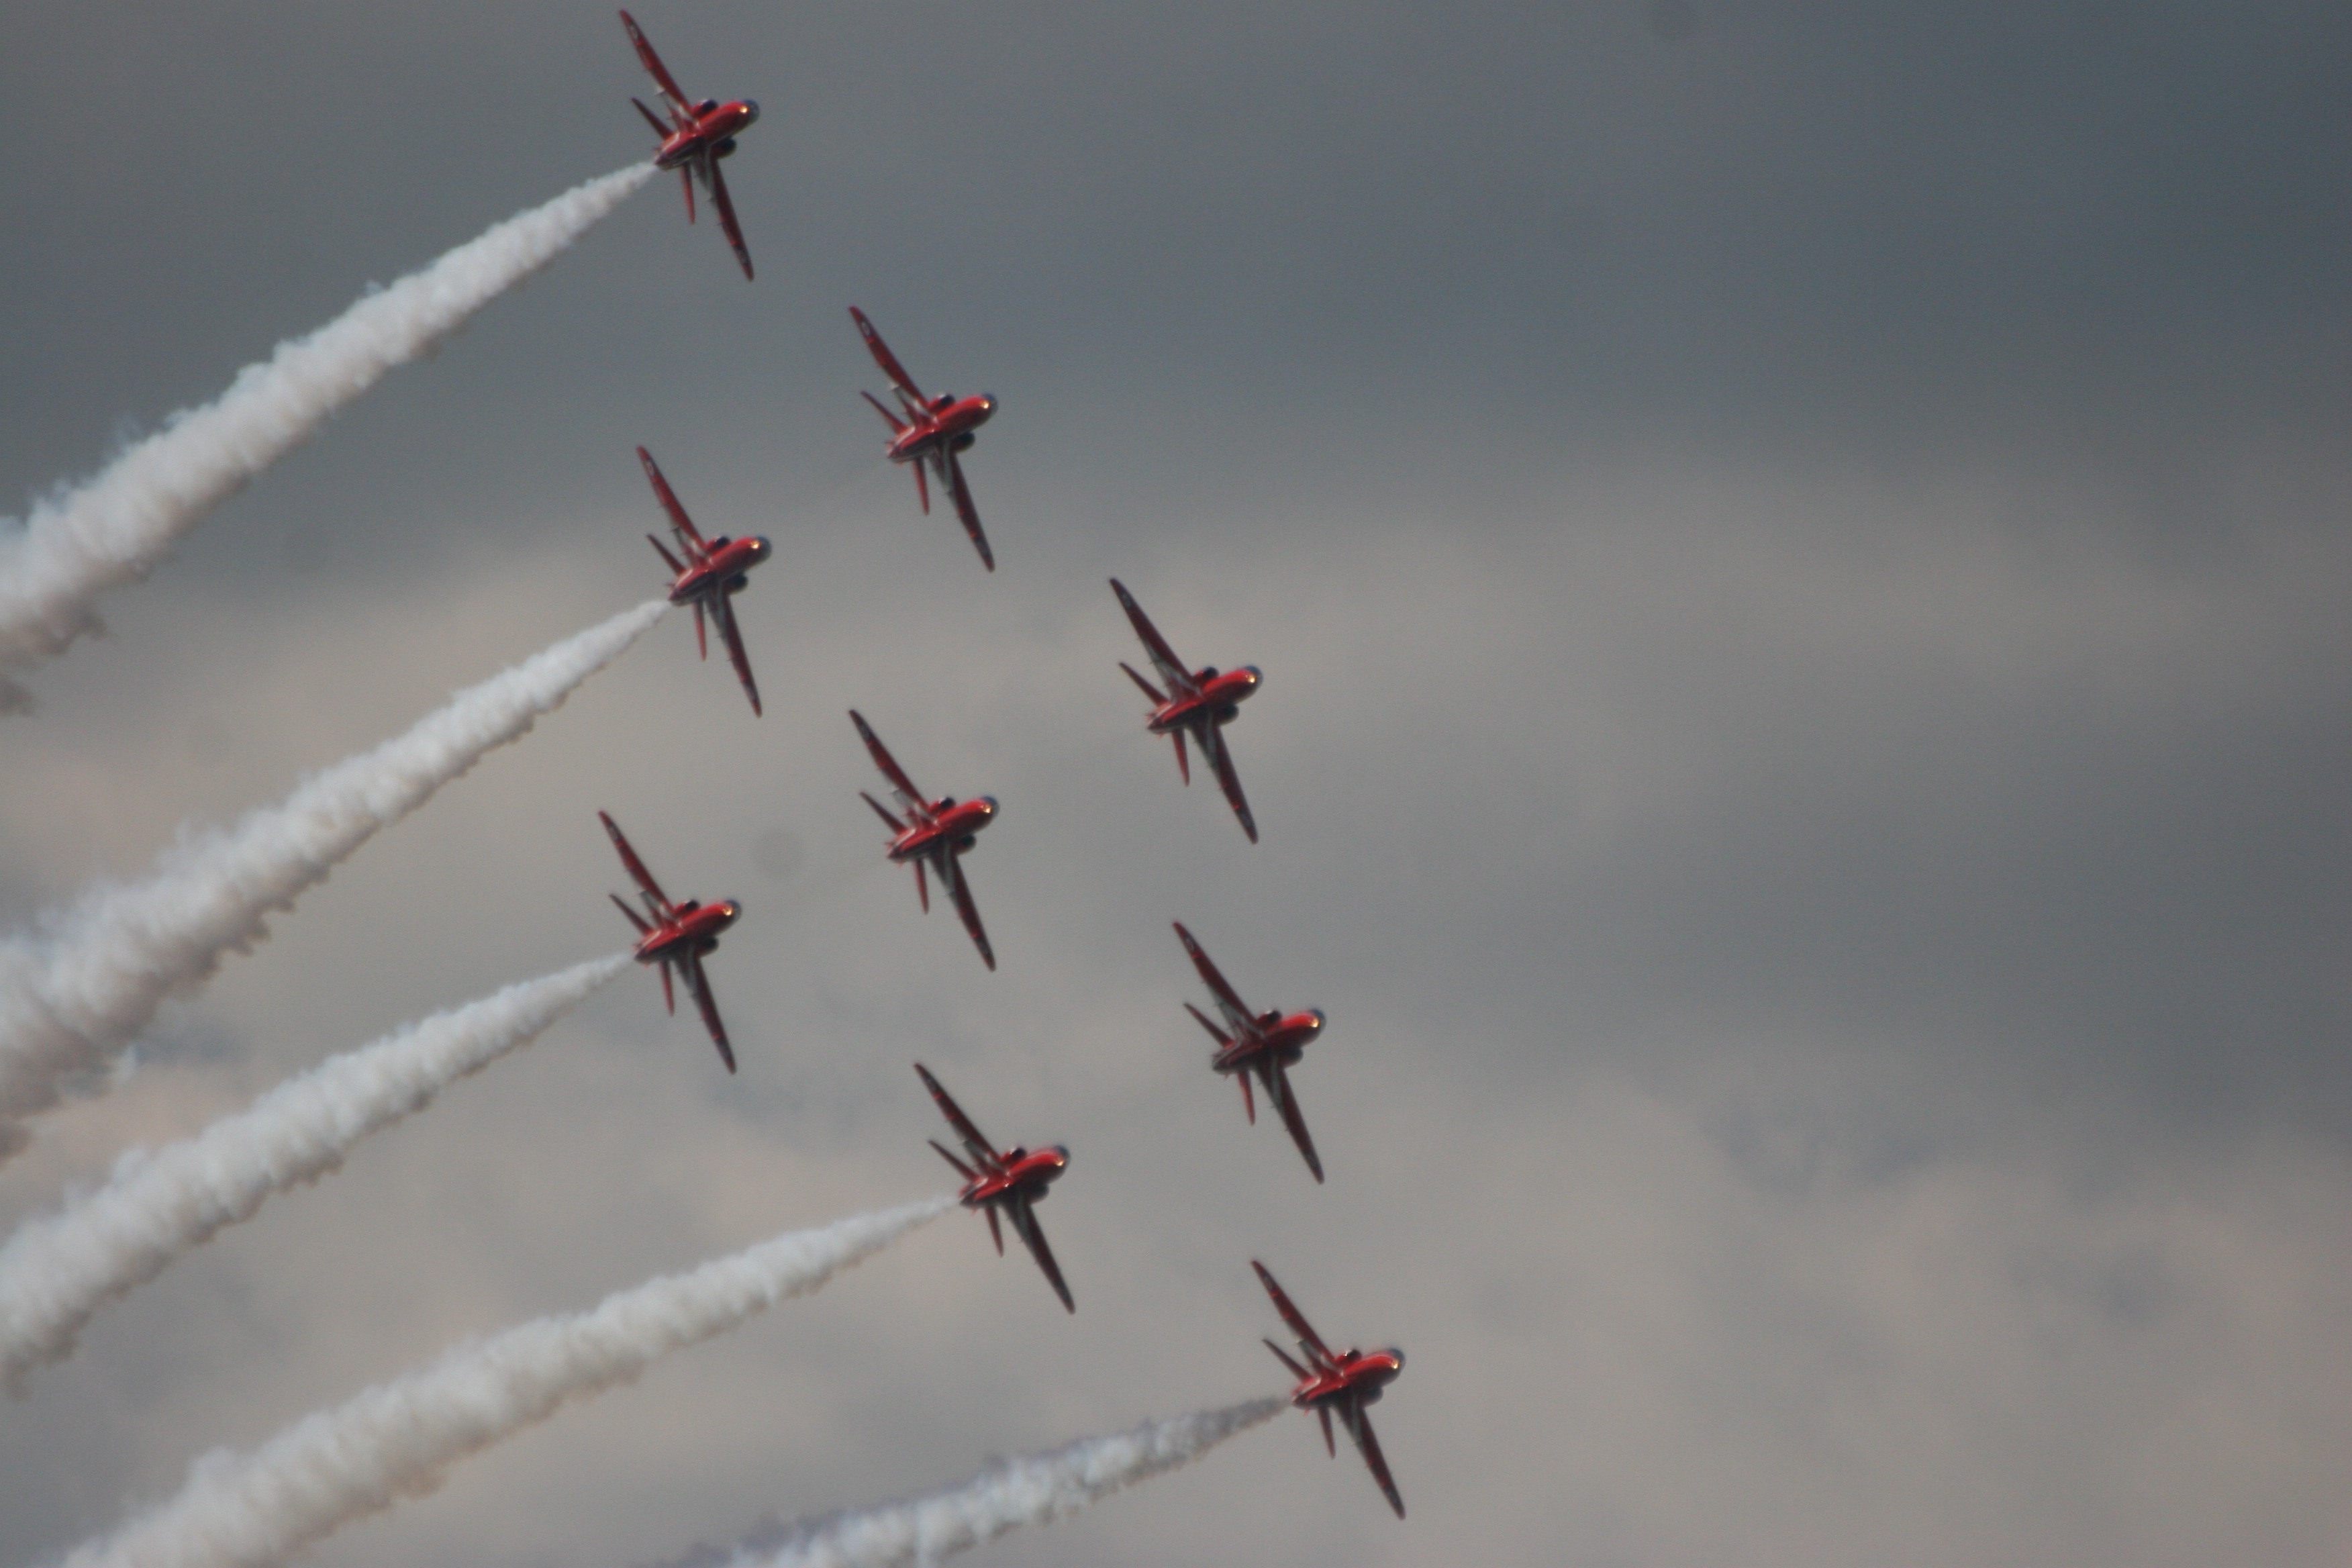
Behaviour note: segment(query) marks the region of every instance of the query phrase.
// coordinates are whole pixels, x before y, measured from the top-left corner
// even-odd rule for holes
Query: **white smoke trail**
[[[219,1120],[195,1136],[152,1152],[126,1152],[105,1185],[23,1226],[0,1249],[0,1380],[15,1390],[29,1369],[69,1355],[79,1330],[101,1306],[159,1274],[170,1263],[229,1225],[249,1218],[269,1196],[332,1172],[359,1140],[426,1107],[442,1089],[528,1043],[632,962],[625,952],[505,988],[490,997],[434,1015],[362,1048],[337,1056],[270,1090],[246,1110]]]
[[[668,606],[657,598],[612,617],[456,696],[404,734],[311,776],[278,805],[250,812],[229,828],[184,834],[142,881],[92,889],[31,933],[0,940],[0,1162],[22,1148],[27,1138],[21,1119],[56,1103],[69,1082],[99,1068],[145,1026],[167,994],[208,976],[224,952],[266,937],[265,915],[286,906],[380,829],[418,807],[490,749],[515,739],[634,642]]]
[[[981,1545],[1022,1525],[1043,1525],[1078,1511],[1124,1488],[1186,1464],[1223,1440],[1271,1418],[1287,1405],[1282,1398],[1266,1398],[1166,1420],[1148,1421],[1124,1433],[1081,1439],[1055,1450],[995,1462],[967,1483],[908,1500],[836,1514],[765,1532],[741,1544],[729,1556],[699,1552],[686,1561],[735,1568],[895,1568],[925,1563]]]
[[[335,321],[303,338],[282,342],[269,360],[247,366],[214,403],[174,416],[164,429],[129,448],[89,480],[37,503],[19,532],[0,522],[0,668],[30,667],[59,651],[92,625],[90,605],[101,592],[142,578],[188,529],[396,366],[425,353],[500,293],[541,268],[648,180],[655,171],[646,163],[591,181],[539,207],[507,220],[385,289],[364,295]],[[30,705],[23,689],[0,679],[0,711]]]
[[[428,1365],[297,1422],[247,1455],[217,1450],[196,1460],[178,1497],[64,1558],[61,1568],[258,1568],[367,1514],[434,1489],[457,1461],[550,1416],[562,1405],[632,1380],[659,1357],[732,1329],[770,1305],[805,1293],[956,1205],[953,1196],[940,1196],[816,1229],[783,1235],[737,1254],[614,1294],[588,1312],[541,1319],[457,1348]]]

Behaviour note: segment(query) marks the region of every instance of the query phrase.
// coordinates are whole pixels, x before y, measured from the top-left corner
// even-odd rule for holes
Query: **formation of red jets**
[[[1182,781],[1191,782],[1190,746],[1200,751],[1250,842],[1259,837],[1224,732],[1264,679],[1255,666],[1188,668],[1122,583],[1109,584],[1142,647],[1157,684],[1123,661],[1119,666],[1150,700],[1145,731],[1171,738]],[[1180,922],[1173,928],[1217,1008],[1216,1021],[1188,1001],[1183,1005],[1217,1043],[1209,1066],[1239,1084],[1249,1121],[1255,1122],[1254,1082],[1262,1089],[1318,1184],[1326,1178],[1288,1075],[1327,1023],[1321,1010],[1252,1012],[1190,931]],[[929,911],[930,878],[941,884],[988,970],[997,965],[961,860],[1000,810],[993,796],[930,798],[919,790],[863,715],[849,715],[898,809],[860,794],[890,830],[885,858],[913,868],[919,903]],[[913,380],[861,310],[850,307],[854,326],[889,384],[896,409],[861,392],[889,426],[888,460],[912,468],[926,514],[933,479],[947,495],[986,569],[996,566],[960,459],[997,409],[993,396],[929,396]],[[961,1157],[934,1139],[931,1145],[962,1179],[961,1204],[984,1214],[1000,1256],[1006,1224],[1026,1247],[1067,1311],[1076,1302],[1034,1212],[1070,1163],[1066,1147],[995,1147],[925,1067],[916,1071],[962,1145]],[[1317,1414],[1331,1452],[1336,1415],[1399,1517],[1405,1509],[1366,1413],[1404,1365],[1401,1350],[1331,1352],[1262,1264],[1252,1264],[1304,1359],[1265,1342],[1297,1380],[1291,1403]],[[671,574],[670,602],[694,606],[698,651],[708,658],[708,626],[715,626],[756,717],[761,704],[731,602],[773,550],[766,538],[703,538],[650,455],[637,451],[677,551],[647,535]],[[730,1074],[738,1066],[702,963],[742,911],[737,901],[670,901],[609,815],[599,814],[647,913],[613,899],[639,936],[635,957],[661,970],[666,1005],[675,1012],[675,983],[683,983]],[[669,116],[667,123],[640,101],[635,105],[661,139],[655,165],[679,171],[691,222],[699,179],[748,279],[753,269],[720,166],[759,113],[756,102],[688,100],[626,10],[621,20]]]

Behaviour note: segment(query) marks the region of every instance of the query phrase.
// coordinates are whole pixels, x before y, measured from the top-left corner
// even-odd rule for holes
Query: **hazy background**
[[[513,1443],[308,1559],[628,1568],[786,1516],[933,1487],[1001,1454],[1283,1386],[1248,1258],[1264,1257],[1330,1339],[1409,1350],[1379,1422],[1410,1521],[1299,1415],[987,1560],[1011,1563],[2306,1563],[2352,1552],[2352,907],[2347,834],[2352,15],[2339,5],[645,4],[636,14],[688,91],[762,102],[730,174],[760,279],[658,186],[225,508],[35,685],[41,711],[0,722],[0,915],[14,924],[414,721],[446,694],[660,587],[633,444],[649,445],[706,531],[767,532],[778,550],[740,604],[768,716],[672,620],[540,728],[364,851],[156,1031],[121,1091],[54,1118],[0,1180],[1,1221],[399,1021],[621,944],[607,807],[673,890],[747,904],[711,973],[745,1065],[739,1079],[633,973],[541,1041],[139,1293],[0,1415],[0,1560],[36,1563],[178,1484],[187,1464],[480,1333],[792,1227],[940,1188],[919,1056],[997,1139],[1067,1142],[1074,1169],[1042,1212],[1080,1312],[958,1215],[832,1287]],[[0,429],[6,510],[482,226],[642,154],[641,75],[608,5],[19,5],[0,62]],[[1296,1079],[1330,1184],[1208,1073],[1172,918],[1190,924],[1255,1006],[1321,1005],[1332,1022]],[[1116,572],[1193,663],[1259,663],[1267,683],[1230,734],[1264,844],[1141,731]],[[1001,571],[882,461],[854,301],[931,391],[992,391],[1003,407],[968,464]],[[969,869],[1002,971],[881,860],[854,703],[927,789],[1003,800]]]

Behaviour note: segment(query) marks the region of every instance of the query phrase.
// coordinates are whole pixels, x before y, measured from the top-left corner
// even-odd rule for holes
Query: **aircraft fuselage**
[[[892,461],[903,464],[920,460],[943,448],[961,453],[973,444],[973,432],[993,416],[997,402],[992,395],[981,395],[958,399],[942,396],[933,399],[925,417],[892,437],[887,449]]]
[[[746,100],[700,108],[690,123],[667,136],[654,157],[655,166],[667,171],[690,163],[707,151],[720,158],[730,154],[733,148],[721,145],[760,118],[757,102]]]
[[[1299,1063],[1305,1047],[1319,1037],[1327,1020],[1320,1009],[1309,1009],[1257,1025],[1252,1031],[1214,1054],[1212,1066],[1219,1073],[1234,1073],[1273,1062],[1286,1068]]]
[[[680,907],[675,919],[649,931],[638,943],[635,955],[638,963],[650,964],[677,960],[714,951],[719,935],[740,917],[740,904],[727,899],[707,906],[691,901]]]
[[[1366,1405],[1378,1401],[1386,1386],[1400,1375],[1404,1361],[1403,1352],[1394,1348],[1369,1352],[1351,1350],[1338,1357],[1332,1370],[1313,1374],[1296,1386],[1291,1398],[1294,1405],[1303,1409],[1334,1405],[1351,1401]]]
[[[931,822],[919,822],[894,838],[887,853],[891,861],[901,862],[922,858],[935,853],[943,843],[954,853],[963,841],[988,826],[1000,808],[993,797],[984,796],[955,803],[933,803]]]
[[[711,552],[700,565],[691,566],[675,580],[668,595],[673,605],[683,605],[732,590],[731,584],[772,554],[772,546],[764,536],[731,540],[723,535],[712,542]]]
[[[1204,721],[1220,724],[1230,721],[1237,705],[1255,694],[1262,681],[1262,673],[1253,665],[1220,673],[1203,669],[1195,679],[1199,690],[1192,696],[1180,696],[1157,708],[1146,723],[1150,732],[1163,734]]]
[[[1069,1162],[1066,1147],[1052,1146],[1033,1152],[1016,1148],[1001,1157],[1003,1168],[999,1173],[982,1174],[966,1186],[960,1199],[965,1207],[978,1208],[1020,1196],[1034,1204],[1046,1194],[1048,1186],[1064,1173]]]

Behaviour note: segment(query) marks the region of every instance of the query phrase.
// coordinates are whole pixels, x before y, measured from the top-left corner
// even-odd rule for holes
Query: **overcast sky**
[[[547,1036],[113,1309],[0,1416],[0,1562],[37,1563],[176,1486],[186,1467],[478,1334],[794,1227],[940,1189],[921,1058],[994,1137],[1072,1148],[1045,1220],[1080,1310],[956,1215],[829,1288],[467,1465],[450,1486],[306,1553],[311,1563],[630,1568],[787,1519],[953,1481],[986,1458],[1283,1387],[1250,1258],[1265,1258],[1328,1338],[1410,1352],[1377,1417],[1411,1520],[1293,1415],[1082,1519],[984,1549],[996,1563],[2182,1564],[2336,1563],[2352,1550],[2352,811],[2349,13],[2340,5],[702,4],[645,3],[635,13],[688,91],[761,101],[729,173],[759,280],[660,184],[223,508],[0,722],[0,915],[12,926],[410,723],[447,693],[658,590],[642,442],[707,531],[767,533],[778,548],[739,604],[767,716],[671,620],[552,717],[368,847],[154,1030],[126,1085],[55,1117],[0,1178],[0,1223],[405,1019],[622,945],[604,807],[672,889],[747,906],[710,971],[744,1066],[736,1079],[634,973]],[[17,5],[0,62],[1,492],[11,513],[346,304],[498,220],[644,154],[643,80],[608,5]],[[1329,1184],[1210,1073],[1171,919],[1193,929],[1254,1006],[1323,1006],[1331,1024],[1295,1079]],[[1192,663],[1260,665],[1266,682],[1229,734],[1264,843],[1142,731],[1115,573]],[[848,304],[864,306],[925,387],[1001,400],[968,466],[1001,570],[885,463]],[[1003,803],[968,866],[1000,971],[882,861],[854,704],[925,788]]]

